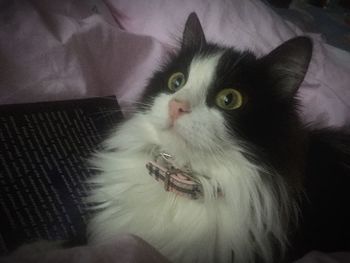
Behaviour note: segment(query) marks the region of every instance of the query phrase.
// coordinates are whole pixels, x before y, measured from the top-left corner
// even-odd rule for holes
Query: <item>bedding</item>
[[[6,258],[0,258],[0,263],[77,263],[81,262],[88,263],[147,263],[171,263],[152,247],[138,237],[130,235],[121,235],[112,242],[97,246],[92,246],[78,247],[66,249],[58,249],[52,244],[37,243],[37,250],[33,250],[33,246],[29,247],[24,246],[15,254]],[[28,255],[28,248],[30,252]]]
[[[77,263],[81,262],[88,263],[98,263],[102,262],[107,263],[170,263],[168,260],[152,247],[140,238],[132,235],[121,235],[111,242],[97,246],[83,246],[66,249],[58,249],[47,245],[43,250],[41,245],[41,249],[34,251],[31,246],[30,250],[31,252],[28,256],[27,247],[22,247],[22,249],[15,254],[6,258],[0,258],[0,263]],[[313,251],[293,263],[348,263],[350,258],[350,253],[346,252],[340,252],[327,254],[317,251]]]
[[[326,43],[320,34],[305,32],[294,24],[285,20],[262,2],[257,0],[223,0],[219,1],[203,0],[180,0],[176,1],[138,0],[133,1],[117,0],[88,0],[84,1],[64,0],[59,1],[41,0],[2,0],[0,4],[0,104],[58,100],[97,96],[116,95],[125,113],[132,111],[132,105],[140,95],[150,75],[166,60],[169,53],[177,49],[178,40],[181,36],[185,19],[192,10],[198,14],[208,38],[226,45],[234,46],[240,49],[249,49],[258,55],[266,53],[282,42],[297,35],[308,35],[314,40],[314,52],[310,68],[299,92],[301,116],[306,124],[312,122],[321,126],[350,127],[350,54]],[[131,254],[144,255],[158,253],[148,246],[146,251],[141,250],[138,238],[136,243],[122,242],[117,250],[114,242],[103,248],[80,247],[68,250],[67,254],[63,253],[47,255],[46,262],[79,262],[81,255],[92,261],[106,252],[114,254],[106,262],[142,262],[142,257],[119,259],[125,248],[134,248]],[[298,263],[311,262],[334,262],[345,262],[335,256],[313,253],[298,261]],[[345,253],[341,256],[349,262],[350,255]],[[23,262],[36,262],[26,258]],[[159,262],[165,262],[164,258],[160,257]],[[50,257],[57,261],[49,261]]]

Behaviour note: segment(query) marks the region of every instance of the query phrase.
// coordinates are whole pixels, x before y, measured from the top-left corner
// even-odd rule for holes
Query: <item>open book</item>
[[[4,254],[23,243],[38,239],[66,240],[84,237],[87,213],[82,202],[86,188],[83,182],[95,172],[88,167],[87,159],[95,150],[99,148],[102,141],[123,117],[115,97],[105,97],[87,99],[0,106],[0,255]]]

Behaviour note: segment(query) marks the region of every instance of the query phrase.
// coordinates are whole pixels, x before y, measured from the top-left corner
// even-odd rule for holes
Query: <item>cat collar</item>
[[[154,160],[147,163],[146,166],[149,172],[149,174],[159,182],[165,185],[164,186],[165,191],[169,191],[181,196],[183,196],[192,199],[196,199],[200,198],[203,194],[202,186],[197,180],[190,175],[190,168],[186,167],[182,170],[176,167],[173,160],[172,156],[166,153],[160,153],[155,156]]]

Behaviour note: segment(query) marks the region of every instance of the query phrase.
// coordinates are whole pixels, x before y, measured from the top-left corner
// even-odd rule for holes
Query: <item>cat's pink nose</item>
[[[181,116],[187,113],[189,113],[191,112],[191,108],[189,102],[185,101],[181,101],[174,99],[172,99],[169,103],[169,116],[171,120],[172,124]]]

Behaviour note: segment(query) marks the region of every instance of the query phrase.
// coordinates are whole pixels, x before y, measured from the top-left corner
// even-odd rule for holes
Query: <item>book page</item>
[[[65,240],[80,238],[84,238],[87,214],[82,201],[87,186],[83,183],[95,172],[89,166],[87,161],[93,152],[99,148],[102,141],[122,118],[116,99],[110,98],[97,98],[81,100],[0,106],[0,255],[8,252],[24,242],[29,242],[36,239]]]

